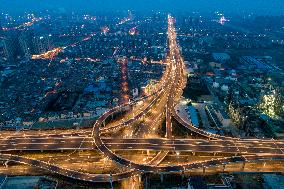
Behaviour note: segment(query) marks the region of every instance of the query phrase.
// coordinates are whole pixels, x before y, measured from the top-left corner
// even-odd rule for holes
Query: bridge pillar
[[[205,174],[206,168],[204,165],[203,170],[203,174]]]
[[[160,175],[161,184],[162,182],[163,184],[164,177],[162,172]]]
[[[184,171],[182,171],[182,175],[180,176],[182,176],[182,180],[183,180],[185,175],[184,176]]]
[[[6,168],[8,168],[8,165],[9,161],[8,160],[6,161],[5,162],[4,164]]]
[[[43,152],[43,150],[40,151]]]
[[[243,162],[241,168],[242,171],[244,171],[245,167],[245,162]]]
[[[148,149],[147,151],[147,156],[151,155],[150,154],[150,151]]]
[[[225,172],[226,164],[224,164],[223,167],[222,172]]]
[[[110,171],[110,177],[109,181],[111,186],[111,189],[113,189],[113,184],[112,173]]]
[[[193,156],[195,156],[195,152],[192,152]]]
[[[105,127],[105,119],[103,122],[103,127]]]
[[[145,189],[148,189],[148,178],[146,174],[145,183]]]
[[[216,152],[214,152],[213,155],[216,156]]]
[[[187,183],[188,189],[191,188],[192,188],[190,184],[190,178],[189,178]]]

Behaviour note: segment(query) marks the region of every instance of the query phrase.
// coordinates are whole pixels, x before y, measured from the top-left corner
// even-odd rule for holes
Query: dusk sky
[[[20,13],[24,11],[34,10],[51,9],[57,9],[65,11],[76,10],[96,11],[97,10],[125,10],[129,9],[132,10],[145,11],[150,10],[173,11],[190,11],[211,12],[217,10],[223,11],[226,13],[233,13],[252,12],[258,14],[274,14],[278,15],[280,14],[284,14],[284,0],[0,0],[1,5],[0,10],[4,12],[15,13]]]

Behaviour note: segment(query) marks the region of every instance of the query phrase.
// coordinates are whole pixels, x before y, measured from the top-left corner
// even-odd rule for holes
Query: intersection
[[[153,172],[157,173],[166,172],[182,172],[195,169],[218,166],[228,164],[244,162],[255,162],[267,160],[271,161],[278,160],[284,160],[284,141],[261,139],[245,139],[222,136],[209,133],[201,129],[195,127],[181,118],[174,108],[181,98],[183,90],[186,85],[186,75],[183,61],[177,41],[177,37],[174,25],[174,18],[168,15],[168,46],[167,67],[162,77],[155,90],[149,95],[134,101],[123,104],[107,111],[97,120],[92,129],[88,129],[80,131],[70,131],[63,134],[59,132],[54,134],[43,132],[39,135],[35,134],[31,131],[23,136],[22,132],[9,135],[5,135],[0,138],[0,159],[22,163],[47,170],[57,174],[76,179],[94,182],[109,182],[110,176],[112,180],[119,180],[139,174],[141,172]],[[64,151],[67,150],[98,150],[103,156],[124,167],[129,171],[111,175],[105,174],[100,174],[96,175],[68,169],[42,161],[21,156],[21,152],[26,151]],[[196,153],[211,153],[213,157],[217,154],[222,156],[226,154],[223,158],[217,158],[210,160],[195,163],[189,162],[185,162],[182,164],[169,163],[165,165],[160,165],[167,155],[172,152],[190,152],[193,156]],[[153,150],[157,152],[155,156],[149,161],[138,163],[116,154],[116,150],[128,151],[139,150],[146,151]],[[203,137],[199,139],[178,139],[173,136],[173,127],[172,123],[173,119],[177,120],[184,128],[191,132]],[[150,132],[156,133],[160,129],[163,122],[165,127],[165,136],[161,137],[149,136]],[[127,137],[112,137],[112,133],[123,132],[119,135],[123,135],[124,129],[128,129]],[[137,126],[139,131],[144,132],[138,138],[134,133]],[[121,118],[114,119],[119,112],[126,112]],[[9,152],[16,152],[17,154],[9,154]]]

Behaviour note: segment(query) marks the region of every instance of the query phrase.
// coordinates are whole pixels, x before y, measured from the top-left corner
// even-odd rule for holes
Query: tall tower
[[[46,35],[44,36],[34,36],[32,42],[33,42],[33,46],[34,48],[35,54],[39,54],[43,53],[52,49],[52,43],[50,37],[51,36]]]
[[[1,17],[0,20],[0,39],[2,39],[4,34],[3,28],[1,22]]]
[[[33,44],[32,41],[33,37],[33,33],[32,30],[28,30],[24,31],[20,34],[19,39],[19,43],[24,56],[26,60],[29,60],[34,52]]]
[[[19,44],[19,39],[18,41],[19,36],[19,32],[17,31],[8,31],[10,32],[5,32],[4,39],[4,55],[8,62],[9,61],[13,61],[17,59],[17,57],[21,55],[21,52]]]
[[[3,58],[4,50],[4,35],[3,37],[4,33],[1,23],[1,16],[0,18],[0,53],[2,57],[0,57],[0,62],[1,61],[2,61],[4,57]]]

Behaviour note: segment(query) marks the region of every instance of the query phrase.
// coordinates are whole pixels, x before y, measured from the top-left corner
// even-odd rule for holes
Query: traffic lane
[[[175,144],[176,145],[191,145],[210,146],[214,145],[225,146],[235,146],[240,148],[244,147],[245,148],[275,148],[284,149],[284,144],[281,142],[277,142],[265,141],[261,142],[241,141],[236,142],[234,141],[228,141],[220,140],[216,141],[200,140],[196,139],[188,140],[182,140],[184,139],[178,140],[156,139],[111,139],[103,139],[104,142],[108,144],[119,143],[124,144],[137,143],[141,144],[145,143],[154,145],[158,144],[159,145],[164,144],[171,145]],[[85,138],[81,137],[74,137],[70,138],[33,138],[31,139],[25,138],[6,140],[2,143],[2,150],[6,146],[25,144],[30,145],[41,144],[45,145],[46,144],[58,144],[62,146],[62,144],[67,144],[68,147],[73,146],[77,146],[75,145],[81,143],[84,145],[88,145],[88,143],[94,143],[93,139],[89,137]]]
[[[211,146],[179,144],[180,145],[172,144],[159,144],[161,145],[155,144],[155,145],[147,143],[142,144],[138,143],[124,143],[120,144],[119,143],[115,144],[106,144],[106,147],[113,150],[155,150],[182,151],[195,152],[218,153],[225,153],[258,154],[283,154],[282,149],[274,148],[266,148],[260,147],[251,148],[231,146],[227,146],[211,145]],[[0,151],[24,150],[68,150],[85,149],[92,150],[97,149],[93,143],[73,144],[66,143],[62,144],[47,143],[43,144],[19,144],[7,146],[4,146],[4,149],[0,147]]]
[[[158,144],[162,143],[173,144],[171,143],[180,144],[184,144],[207,145],[233,145],[252,147],[258,146],[261,147],[261,146],[266,147],[272,147],[273,145],[277,145],[278,147],[283,148],[284,146],[284,141],[261,140],[253,140],[255,141],[249,140],[215,140],[193,139],[171,139],[171,140],[163,138],[144,139],[139,138],[119,139],[106,138],[102,138],[102,140],[106,143],[111,143],[115,142],[120,143],[135,143],[133,142],[142,143],[154,143]],[[93,141],[93,138],[89,137],[67,137],[69,138],[61,137],[56,138],[52,137],[47,137],[41,138],[43,137],[39,137],[37,138],[17,138],[11,139],[1,140],[1,144],[6,145],[4,144],[23,143],[44,143],[52,141],[57,142],[80,142],[84,140],[87,142]]]
[[[7,160],[14,161],[27,164],[32,166],[37,167],[48,170],[54,173],[81,180],[96,182],[105,182],[109,181],[111,175],[107,174],[91,174],[79,172],[75,170],[69,170],[55,165],[49,164],[45,162],[31,159],[23,157],[16,156],[5,154],[1,154],[0,157]],[[127,178],[130,176],[135,175],[136,172],[132,171],[128,171],[123,173],[113,174],[113,179],[114,181],[124,179],[122,178]]]
[[[69,138],[19,138],[15,139],[5,140],[1,142],[1,145],[6,145],[23,144],[38,144],[43,143],[41,144],[50,143],[58,144],[63,143],[79,143],[84,142],[85,139],[88,142],[93,141],[92,138],[76,137],[71,137]]]
[[[90,135],[92,130],[90,129],[85,129],[83,130],[78,131],[76,130],[62,130],[56,131],[52,130],[42,131],[40,132],[36,130],[30,130],[30,132],[24,131],[14,132],[10,132],[3,134],[6,135],[8,136],[4,136],[0,135],[0,141],[3,140],[18,138],[35,138],[54,137],[63,137],[82,136],[88,136]],[[44,133],[47,132],[49,133]]]
[[[204,145],[214,145],[231,146],[250,147],[270,147],[275,148],[275,144],[276,145],[280,148],[284,148],[284,143],[281,141],[276,142],[266,141],[257,142],[257,143],[246,141],[242,141],[222,140],[213,140],[193,139],[174,139],[172,140],[159,138],[153,139],[111,139],[107,138],[102,140],[106,143],[117,143],[143,143],[162,144],[185,144]]]

